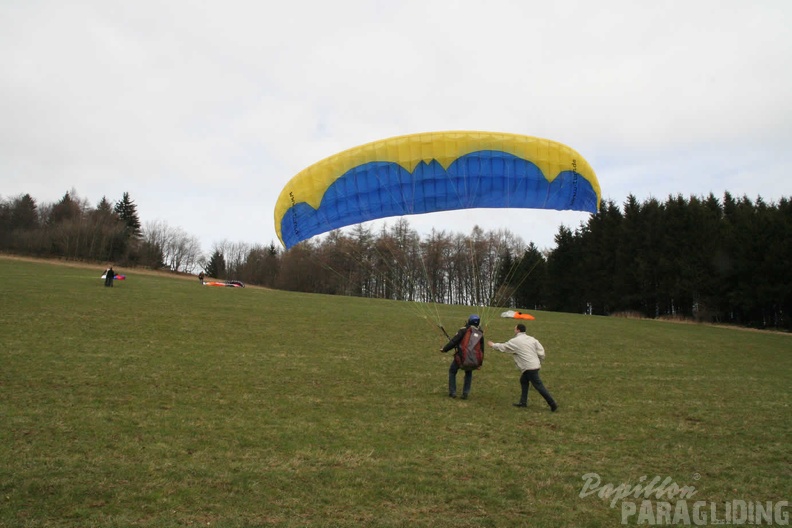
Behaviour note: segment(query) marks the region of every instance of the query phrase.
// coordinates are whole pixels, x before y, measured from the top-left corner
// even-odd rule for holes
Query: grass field
[[[528,329],[548,350],[541,377],[562,407],[554,414],[532,389],[528,409],[512,408],[519,394],[518,373],[509,356],[489,351],[483,369],[475,373],[471,400],[447,398],[448,355],[438,353],[446,338],[399,302],[290,293],[256,288],[208,288],[185,278],[119,269],[128,279],[103,288],[102,268],[0,258],[0,526],[221,526],[468,526],[603,527],[620,525],[624,501],[615,501],[602,485],[597,493],[584,493],[585,474],[598,474],[601,484],[635,485],[657,477],[695,490],[695,500],[710,503],[788,501],[792,493],[792,336],[699,325],[538,312]],[[497,318],[487,324],[487,337],[499,342],[510,338],[513,321]],[[447,329],[459,326],[471,309],[449,305],[439,312]]]

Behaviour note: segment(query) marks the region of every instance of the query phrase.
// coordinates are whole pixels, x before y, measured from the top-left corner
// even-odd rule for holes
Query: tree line
[[[410,301],[551,310],[602,315],[633,314],[645,317],[670,317],[792,330],[792,276],[787,269],[792,259],[792,206],[786,197],[775,203],[724,194],[723,198],[670,196],[664,201],[629,196],[621,208],[611,201],[604,201],[600,211],[574,229],[561,225],[552,250],[542,250],[505,230],[485,231],[477,227],[467,234],[434,231],[421,237],[403,217],[377,228],[360,225],[300,243],[287,252],[272,243],[266,246],[226,241],[216,243],[208,257],[202,254],[199,240],[181,230],[156,221],[142,226],[134,202],[126,192],[114,205],[104,197],[94,208],[72,190],[56,203],[39,205],[29,194],[0,201],[0,250],[22,254],[117,263],[185,273],[205,272],[206,276],[293,291],[383,298]]]
[[[647,317],[669,316],[716,322],[725,322],[752,326],[792,329],[792,274],[788,271],[792,258],[792,206],[788,197],[770,205],[761,199],[737,198],[726,192],[722,201],[711,195],[703,198],[696,197],[670,196],[664,203],[651,198],[641,203],[633,196],[628,196],[621,211],[613,202],[604,202],[600,212],[574,233],[562,227],[555,239],[557,246],[546,262],[548,283],[563,281],[567,288],[563,294],[551,293],[549,299],[554,310],[578,311],[584,303],[595,313],[604,314],[631,311]]]

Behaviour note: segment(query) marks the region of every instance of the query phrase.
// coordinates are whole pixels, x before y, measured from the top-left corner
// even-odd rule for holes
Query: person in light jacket
[[[514,330],[516,336],[504,343],[487,342],[490,348],[502,352],[511,354],[517,367],[522,373],[520,381],[522,391],[520,401],[512,405],[519,407],[527,407],[529,384],[533,385],[550,407],[551,411],[557,411],[558,405],[541,381],[539,373],[545,354],[544,348],[538,340],[526,334],[526,325],[517,323]]]

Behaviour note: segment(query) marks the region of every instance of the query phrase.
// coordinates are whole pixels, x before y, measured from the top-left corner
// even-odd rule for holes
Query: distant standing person
[[[203,283],[204,279],[204,275],[203,271],[201,271],[198,276],[200,282]]]
[[[106,271],[105,274],[105,286],[108,287],[113,287],[113,282],[115,273],[111,265]]]
[[[533,385],[550,407],[553,412],[557,410],[558,405],[543,384],[539,374],[545,355],[544,348],[538,340],[526,334],[526,325],[518,324],[514,328],[515,336],[505,343],[495,343],[489,340],[488,345],[497,351],[512,354],[517,368],[522,371],[520,379],[521,389],[521,396],[519,402],[512,404],[517,407],[527,407],[529,384]]]
[[[462,360],[460,347],[469,329],[473,329],[477,330],[482,356],[484,351],[484,345],[483,332],[479,329],[480,321],[479,316],[474,314],[470,316],[465,326],[459,329],[456,335],[450,339],[448,343],[440,351],[444,353],[456,348],[454,357],[449,368],[449,397],[456,398],[457,393],[456,378],[457,373],[461,366]],[[468,399],[471,390],[473,370],[465,369],[462,399]]]

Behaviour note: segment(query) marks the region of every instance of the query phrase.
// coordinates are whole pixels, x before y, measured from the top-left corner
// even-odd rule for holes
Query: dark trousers
[[[456,375],[460,367],[456,362],[452,360],[449,370],[449,394],[455,396],[457,391],[456,384]],[[463,395],[467,395],[470,393],[472,382],[472,377],[473,371],[470,370],[465,371],[463,389]]]
[[[520,378],[521,390],[522,388],[520,402],[522,404],[527,404],[529,387],[531,383],[539,393],[552,408],[555,404],[555,401],[542,382],[539,375],[539,369],[535,370],[527,370],[523,372]]]

